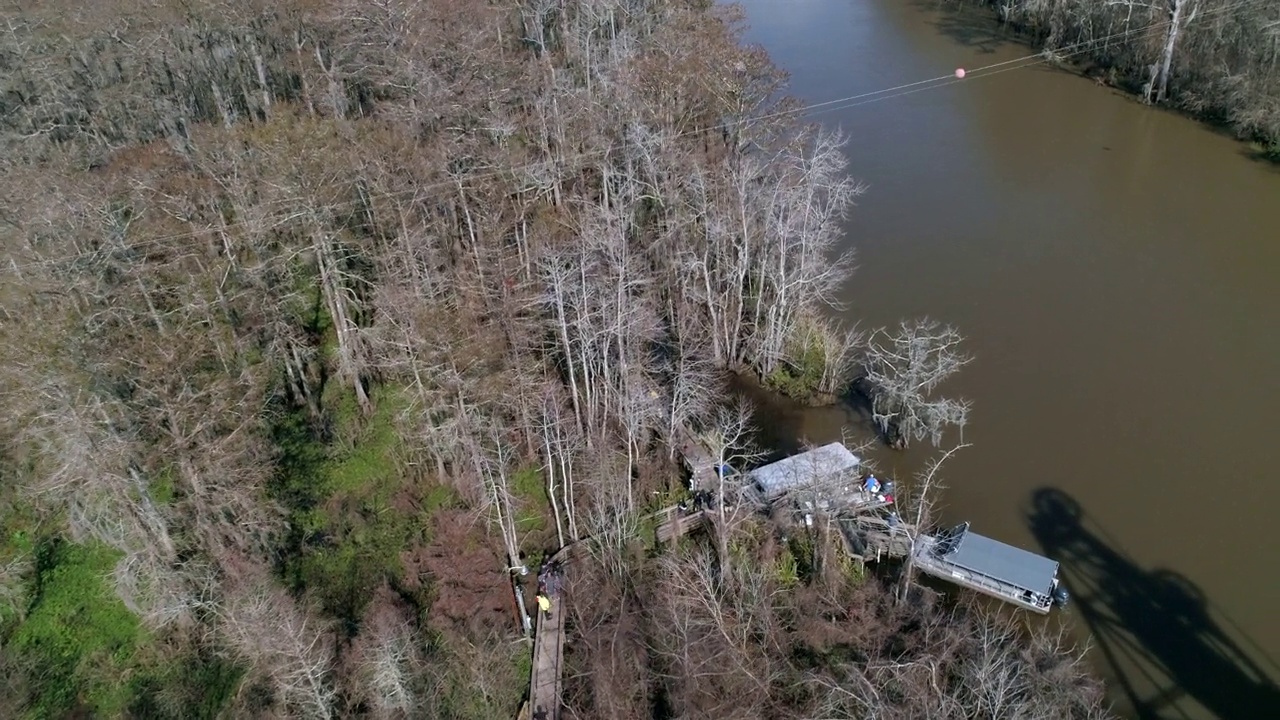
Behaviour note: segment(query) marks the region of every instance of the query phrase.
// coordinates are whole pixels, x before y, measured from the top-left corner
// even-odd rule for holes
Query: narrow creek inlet
[[[1036,65],[815,115],[814,120],[845,131],[852,174],[870,186],[846,226],[860,266],[843,295],[847,320],[870,327],[926,315],[960,327],[975,359],[945,391],[974,400],[966,447],[948,466],[945,520],[969,520],[983,533],[1059,559],[1073,602],[1066,618],[1076,636],[1091,641],[1093,663],[1106,678],[1118,712],[1140,718],[1255,718],[1279,703],[1280,586],[1271,575],[1280,542],[1272,527],[1280,498],[1275,411],[1280,405],[1280,301],[1280,168],[1252,159],[1244,146],[1194,121],[1148,107],[1082,77]],[[979,68],[1032,54],[986,17],[941,10],[936,4],[874,0],[744,0],[750,42],[760,43],[791,77],[791,91],[806,103],[819,103],[942,76],[959,67]],[[836,438],[850,418],[842,411],[769,408],[782,433],[821,442]],[[907,456],[882,455],[903,474],[926,453],[916,448]]]

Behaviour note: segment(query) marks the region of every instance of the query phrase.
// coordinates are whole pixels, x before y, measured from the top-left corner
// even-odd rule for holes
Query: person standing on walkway
[[[545,594],[539,593],[536,597],[540,609],[549,619],[551,616],[551,603],[549,598]]]

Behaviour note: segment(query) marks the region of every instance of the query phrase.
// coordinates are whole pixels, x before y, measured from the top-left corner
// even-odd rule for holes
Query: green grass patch
[[[430,517],[440,510],[461,507],[462,503],[461,499],[453,488],[440,482],[431,486],[424,494],[422,502],[424,515]]]
[[[129,717],[157,720],[213,720],[219,717],[236,692],[246,669],[209,652],[188,654],[173,662],[157,662],[133,678],[130,684],[132,698],[128,710]]]
[[[657,541],[657,530],[661,519],[653,513],[645,513],[640,516],[637,526],[637,532],[639,540],[646,552],[653,553],[662,550],[661,546]]]
[[[510,484],[512,493],[523,499],[535,502],[549,502],[545,482],[541,468],[537,466],[528,466],[513,473],[510,478]]]
[[[384,496],[399,489],[401,472],[396,460],[401,445],[394,422],[399,405],[395,396],[388,393],[380,393],[376,410],[365,426],[358,430],[350,430],[358,415],[354,398],[347,394],[351,407],[350,414],[338,430],[351,432],[356,441],[351,449],[331,457],[325,475],[327,496],[340,493]]]
[[[844,348],[830,347],[830,342],[840,342],[821,326],[821,320],[810,318],[801,320],[788,340],[784,358],[772,372],[762,378],[763,385],[802,403],[826,403],[846,389],[832,386],[831,379],[843,384],[846,380],[832,378],[824,382],[827,357],[839,357]]]
[[[797,561],[789,546],[783,545],[775,563],[776,578],[779,585],[783,588],[792,588],[799,584],[800,579]]]
[[[814,582],[817,570],[814,564],[815,545],[813,537],[805,531],[791,536],[786,545],[788,555],[792,557],[794,564],[794,569],[797,581],[807,583]]]
[[[101,544],[73,544],[57,536],[43,533],[36,511],[9,491],[17,484],[0,485],[0,605],[0,671],[9,674],[4,690],[18,695],[8,706],[22,709],[14,718],[129,717],[157,720],[218,717],[235,694],[244,670],[208,650],[174,657],[175,644],[149,633],[115,595],[110,576],[121,553]],[[156,502],[168,501],[172,475],[161,472],[152,478],[147,492]],[[45,522],[43,528],[57,527],[58,523]]]
[[[170,465],[151,477],[148,482],[147,493],[153,502],[163,505],[171,503],[175,496],[174,469]]]
[[[866,570],[865,565],[844,553],[837,553],[836,557],[841,567],[841,572],[847,582],[852,586],[859,586],[865,582],[866,578]]]
[[[349,389],[336,390],[332,383],[326,391],[326,407],[332,411],[329,434],[318,433],[301,411],[283,415],[275,425],[275,438],[282,451],[273,493],[290,508],[291,535],[283,560],[283,573],[295,589],[313,592],[328,612],[343,621],[353,632],[374,590],[384,582],[395,582],[404,572],[399,553],[424,539],[430,518],[394,507],[397,496],[407,490],[408,480],[400,464],[402,446],[394,420],[404,405],[399,395],[385,388],[376,388],[372,394],[375,410],[368,418],[362,416]],[[427,507],[435,509],[458,502],[450,489],[438,485],[428,497]]]
[[[825,359],[825,350],[815,334],[805,332],[802,337],[794,343],[786,359],[771,373],[764,378],[764,383],[769,389],[799,401],[806,402],[815,398],[820,393]]]
[[[126,675],[140,644],[146,639],[135,616],[113,595],[106,580],[121,554],[102,545],[77,545],[55,539],[41,542],[36,552],[36,576],[32,603],[24,619],[5,642],[9,651],[24,655],[30,681],[29,718],[60,718],[81,706],[99,718],[122,716],[131,695],[129,685],[119,680]]]
[[[541,468],[537,466],[528,466],[517,471],[510,476],[510,489],[517,502],[518,506],[515,511],[517,531],[523,533],[538,533],[546,529],[548,524],[547,516],[550,508],[550,501],[546,488],[545,479]]]

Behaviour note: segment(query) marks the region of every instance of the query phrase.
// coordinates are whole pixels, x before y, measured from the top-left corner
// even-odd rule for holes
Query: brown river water
[[[975,359],[945,390],[975,402],[963,449],[947,466],[944,521],[971,520],[976,531],[1059,559],[1073,602],[1062,616],[1076,638],[1090,640],[1092,662],[1107,679],[1117,711],[1143,718],[1259,718],[1280,716],[1280,421],[1280,168],[1251,158],[1248,148],[1194,121],[1147,107],[1084,78],[1038,65],[984,76],[975,69],[1032,54],[983,16],[954,16],[927,3],[887,0],[745,0],[750,42],[762,44],[791,76],[791,92],[812,104],[943,76],[960,66],[972,71],[962,82],[815,115],[813,119],[848,132],[851,172],[870,186],[846,226],[860,266],[844,294],[844,317],[869,327],[925,315],[959,326]],[[851,417],[839,409],[803,410],[776,404],[764,412],[776,438],[836,439]],[[879,453],[880,465],[904,477],[929,453],[926,447],[905,454]]]

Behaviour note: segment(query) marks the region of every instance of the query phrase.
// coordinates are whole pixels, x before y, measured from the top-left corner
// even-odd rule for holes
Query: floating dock
[[[949,530],[933,535],[923,535],[918,538],[913,554],[914,565],[922,572],[938,578],[1014,604],[1040,614],[1047,614],[1052,607],[1066,605],[1067,593],[1059,587],[1058,562],[1034,553],[1011,546],[973,532],[967,522]]]

